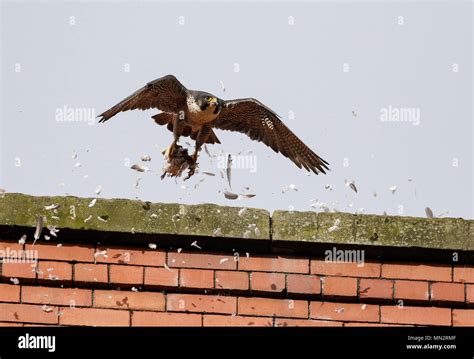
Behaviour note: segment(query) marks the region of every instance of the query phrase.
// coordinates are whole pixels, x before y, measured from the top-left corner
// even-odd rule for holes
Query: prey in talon
[[[185,180],[189,179],[195,172],[196,164],[195,160],[188,154],[188,150],[177,144],[176,143],[172,151],[163,151],[166,161],[166,165],[163,170],[163,174],[161,175],[161,179],[164,179],[166,176],[171,177],[180,177],[183,172],[188,168],[188,175]]]
[[[152,81],[99,116],[99,122],[105,122],[120,112],[137,109],[145,110],[154,108],[163,111],[151,117],[158,125],[165,126],[173,133],[173,141],[163,152],[167,162],[162,178],[168,175],[172,177],[179,177],[188,167],[188,178],[195,174],[199,152],[204,144],[220,144],[214,129],[226,130],[244,133],[252,139],[263,143],[292,160],[299,168],[303,168],[316,174],[323,173],[328,169],[328,163],[317,155],[296,136],[281,120],[277,114],[256,99],[249,98],[230,100],[223,100],[207,92],[186,89],[173,75],[168,75]],[[194,153],[191,155],[177,143],[182,136],[189,137],[195,141]]]

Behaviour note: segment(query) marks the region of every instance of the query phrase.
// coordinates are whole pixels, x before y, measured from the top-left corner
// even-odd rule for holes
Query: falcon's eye
[[[212,97],[208,96],[206,96],[206,101],[210,102],[212,99]]]

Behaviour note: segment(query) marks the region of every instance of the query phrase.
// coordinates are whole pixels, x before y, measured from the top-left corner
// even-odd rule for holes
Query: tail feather
[[[152,116],[152,117],[157,124],[160,125],[165,125],[169,123],[170,121],[172,124],[172,121],[174,118],[173,114],[164,112]]]

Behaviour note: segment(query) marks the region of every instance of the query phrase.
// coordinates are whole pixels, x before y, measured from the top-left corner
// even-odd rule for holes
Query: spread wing
[[[176,113],[184,107],[186,101],[187,89],[172,75],[168,75],[148,83],[143,87],[114,106],[100,115],[99,114],[100,119],[99,122],[105,122],[106,121],[120,112],[136,109],[145,110],[152,108],[155,108],[167,112],[172,112]]]
[[[251,139],[262,142],[273,149],[275,152],[280,153],[292,160],[299,168],[303,167],[307,170],[318,174],[319,172],[326,173],[328,163],[317,155],[308,147],[279,119],[277,114],[257,100],[249,98],[226,101],[218,117],[211,125],[216,128],[224,130],[236,131],[248,135]]]

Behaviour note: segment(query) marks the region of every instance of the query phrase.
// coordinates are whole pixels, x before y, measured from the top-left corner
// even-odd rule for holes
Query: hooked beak
[[[218,104],[217,98],[213,97],[212,97],[209,102],[209,105],[213,106],[217,106]]]
[[[216,114],[216,115],[220,112],[221,108],[221,104],[219,100],[215,97],[213,97],[210,102],[209,101],[210,106],[214,108],[214,114]]]

